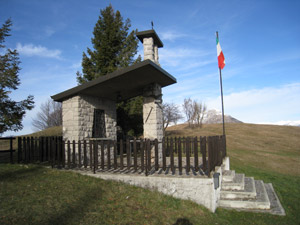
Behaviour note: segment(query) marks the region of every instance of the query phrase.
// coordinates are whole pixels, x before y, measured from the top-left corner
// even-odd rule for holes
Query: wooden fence
[[[42,137],[36,138],[30,137],[18,138],[18,162],[29,163],[41,163],[46,162],[52,165],[52,167],[75,168],[82,168],[91,169],[95,173],[98,171],[129,171],[143,173],[147,176],[152,172],[160,170],[164,171],[168,170],[174,174],[177,170],[178,174],[193,172],[203,173],[208,175],[214,170],[215,166],[220,166],[224,157],[226,156],[226,136],[211,136],[209,137],[187,137],[165,138],[159,143],[157,139],[153,141],[146,139],[120,140],[119,142],[107,140],[71,141],[65,141],[60,137]]]
[[[14,154],[15,150],[13,147],[13,141],[17,138],[13,137],[0,137],[0,161],[7,162],[9,157],[10,164],[14,162],[13,152]]]

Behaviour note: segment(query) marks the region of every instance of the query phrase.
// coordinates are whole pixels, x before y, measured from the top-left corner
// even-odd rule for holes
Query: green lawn
[[[283,217],[260,213],[239,212],[231,210],[217,209],[215,213],[211,213],[205,208],[190,201],[179,200],[159,193],[111,181],[106,181],[69,172],[52,169],[36,165],[0,164],[0,225],[7,224],[103,224],[238,224],[281,224],[285,225],[292,224],[300,224],[300,127],[272,126],[245,124],[228,124],[226,128],[228,153],[231,161],[231,168],[240,173],[244,173],[248,176],[253,176],[256,180],[261,179],[266,183],[271,182],[285,210],[287,215]],[[201,129],[188,129],[184,124],[168,129],[167,136],[192,136],[219,135],[222,131],[221,125],[206,125]]]
[[[240,172],[247,172],[247,175],[253,176],[257,179],[262,179],[267,182],[272,182],[277,193],[287,213],[285,217],[257,213],[239,212],[222,209],[217,209],[216,214],[210,213],[207,209],[192,202],[180,200],[155,192],[111,181],[106,181],[70,172],[56,170],[36,165],[0,164],[0,224],[177,224],[212,224],[299,224],[300,218],[299,213],[300,209],[299,205],[300,195],[299,191],[300,179],[295,177],[275,174],[236,164],[233,168]]]

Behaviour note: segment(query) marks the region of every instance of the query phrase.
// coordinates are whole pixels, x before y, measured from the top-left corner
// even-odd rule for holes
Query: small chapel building
[[[144,51],[144,61],[131,66],[127,67],[85,83],[52,96],[53,101],[62,102],[63,136],[64,140],[68,140],[72,141],[96,139],[103,140],[117,140],[117,121],[116,104],[121,101],[129,99],[138,96],[143,96],[143,118],[144,138],[162,140],[163,136],[162,97],[162,88],[172,84],[176,83],[176,79],[171,75],[160,67],[159,63],[158,48],[163,47],[163,44],[154,30],[149,30],[136,33],[139,40],[143,43]]]

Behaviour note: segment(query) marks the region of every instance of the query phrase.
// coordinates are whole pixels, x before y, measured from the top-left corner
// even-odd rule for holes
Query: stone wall
[[[106,137],[111,139],[116,140],[116,102],[106,99],[101,99],[91,96],[81,95],[79,96],[75,96],[64,101],[62,105],[63,113],[63,136],[65,140],[82,140],[92,138],[93,123],[94,117],[94,109],[100,109],[104,110],[105,114]]]
[[[198,177],[200,178],[174,176],[170,177],[158,175],[154,175],[148,176],[119,174],[99,173],[94,174],[90,173],[84,173],[87,175],[100,178],[106,180],[111,180],[123,182],[132,185],[153,190],[155,190],[164,194],[172,196],[176,198],[194,201],[198,204],[202,205],[209,209],[210,211],[215,212],[217,206],[219,191],[214,188],[213,178],[206,178]]]

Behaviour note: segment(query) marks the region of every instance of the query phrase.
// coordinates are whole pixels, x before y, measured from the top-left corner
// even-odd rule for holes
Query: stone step
[[[252,199],[220,199],[219,202],[219,206],[222,207],[226,208],[243,209],[263,209],[265,210],[270,209],[270,203],[266,189],[264,184],[263,181],[259,180],[255,180],[256,196],[256,198]]]
[[[235,175],[232,181],[225,181],[225,182],[223,181],[221,185],[221,190],[244,190],[244,183],[245,175],[243,174],[235,174]]]
[[[276,215],[286,216],[285,211],[281,204],[271,183],[266,183],[268,184],[265,184],[266,191],[268,195],[268,197],[270,201],[270,211],[269,213]]]
[[[224,170],[222,174],[222,181],[225,182],[229,182],[233,181],[233,180],[235,176],[235,171],[233,170]]]
[[[220,196],[221,199],[252,199],[256,198],[256,191],[254,179],[253,177],[245,177],[244,182],[245,182],[244,189],[245,190],[225,190],[221,189]]]

